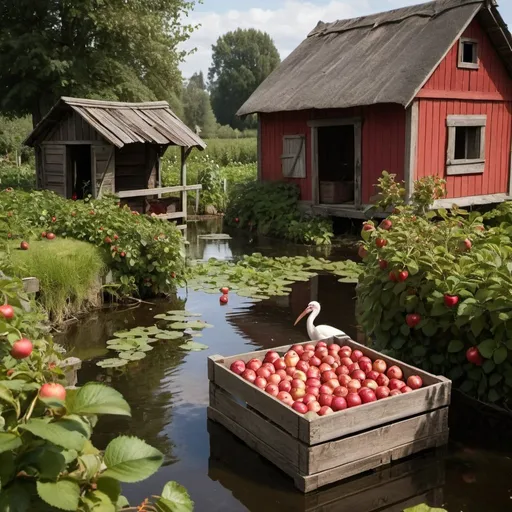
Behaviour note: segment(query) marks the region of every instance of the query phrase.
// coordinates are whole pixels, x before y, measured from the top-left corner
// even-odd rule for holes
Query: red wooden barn
[[[287,180],[299,184],[302,201],[318,213],[349,217],[362,217],[364,208],[375,194],[374,185],[384,169],[406,182],[407,195],[411,194],[414,180],[429,175],[439,175],[447,180],[447,199],[438,202],[435,206],[450,206],[455,202],[461,206],[500,202],[512,196],[511,163],[512,116],[512,36],[498,11],[496,0],[439,0],[369,16],[327,23],[320,22],[301,45],[271,74],[240,109],[239,115],[259,114],[259,177],[263,180]]]

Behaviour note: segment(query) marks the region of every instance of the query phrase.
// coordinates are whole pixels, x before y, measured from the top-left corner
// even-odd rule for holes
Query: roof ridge
[[[111,108],[120,109],[124,108],[128,109],[147,108],[161,108],[163,107],[170,108],[169,103],[165,101],[138,102],[134,103],[128,102],[122,102],[103,100],[99,100],[83,98],[67,97],[64,96],[59,99],[69,105],[98,107],[99,108]]]
[[[325,22],[319,21],[316,27],[308,34],[307,38],[315,36],[322,37],[329,34],[336,33],[341,33],[353,30],[371,27],[375,28],[389,24],[402,22],[407,19],[413,17],[425,17],[434,18],[450,10],[473,4],[485,4],[486,0],[432,0],[430,1],[386,11],[382,11],[359,17],[342,19],[331,22]],[[334,27],[339,24],[338,28]]]

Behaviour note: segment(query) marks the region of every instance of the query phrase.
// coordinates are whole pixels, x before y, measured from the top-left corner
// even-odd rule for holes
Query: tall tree
[[[245,123],[236,117],[236,112],[262,82],[280,63],[280,57],[274,42],[268,34],[254,29],[238,29],[219,38],[217,42],[213,47],[213,63],[209,71],[209,77],[213,110],[220,124],[228,124],[234,127],[243,128]]]
[[[178,45],[189,37],[193,27],[181,24],[181,20],[195,4],[195,0],[127,0],[119,1],[79,0],[22,0],[10,1],[2,0],[0,7],[0,111],[10,115],[32,114],[34,122],[38,121],[61,95],[69,95],[125,101],[137,101],[161,99],[174,100],[180,93],[182,79],[178,66],[185,56],[185,52],[178,50]]]
[[[216,120],[211,106],[210,97],[208,93],[205,89],[204,79],[202,73],[195,73],[191,78],[186,85],[183,91],[183,99],[184,121],[192,130],[199,131],[202,137],[209,138],[215,136],[216,126]]]

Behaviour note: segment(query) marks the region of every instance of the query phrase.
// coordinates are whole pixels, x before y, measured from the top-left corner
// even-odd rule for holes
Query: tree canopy
[[[280,57],[274,42],[268,34],[254,29],[239,29],[233,32],[229,32],[218,39],[213,48],[213,62],[209,72],[209,78],[213,111],[220,124],[227,124],[239,128],[246,126],[243,121],[236,117],[236,112],[263,81],[280,63]]]
[[[215,136],[216,126],[216,120],[211,107],[210,98],[206,88],[202,71],[199,74],[195,73],[190,79],[184,88],[182,96],[184,115],[184,121],[191,129],[195,131],[199,130],[200,135],[205,138],[209,138]]]
[[[0,113],[17,116],[32,114],[34,121],[38,121],[61,95],[125,101],[168,100],[174,106],[181,92],[182,77],[178,67],[186,54],[177,47],[188,38],[194,27],[182,24],[182,19],[195,4],[195,0],[125,0],[121,1],[87,0],[18,0],[0,3]]]

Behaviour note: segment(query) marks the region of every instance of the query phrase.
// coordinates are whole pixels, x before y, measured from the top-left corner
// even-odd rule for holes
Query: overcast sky
[[[316,25],[319,20],[328,21],[359,16],[400,7],[422,3],[421,0],[204,0],[203,4],[198,5],[188,18],[192,24],[202,24],[183,47],[186,49],[197,48],[197,53],[188,57],[182,68],[185,77],[189,77],[196,71],[202,70],[206,74],[211,62],[211,47],[222,34],[237,28],[255,28],[270,33],[283,59],[293,50]],[[499,0],[501,13],[508,25],[512,27],[512,0]]]

